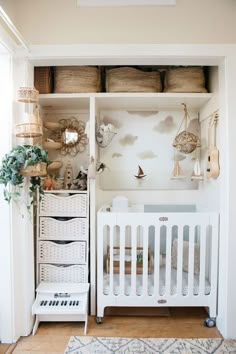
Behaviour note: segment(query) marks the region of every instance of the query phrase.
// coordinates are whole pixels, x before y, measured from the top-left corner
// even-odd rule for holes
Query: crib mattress
[[[177,270],[173,268],[171,270],[171,295],[175,295],[177,292]],[[165,267],[161,267],[160,270],[159,295],[162,296],[165,294]],[[119,274],[113,274],[113,295],[120,295]],[[183,271],[182,278],[182,295],[188,295],[188,273]],[[104,278],[103,287],[103,291],[104,295],[109,295],[110,291],[110,275],[105,273]],[[131,275],[125,275],[125,295],[129,296],[131,293]],[[136,275],[136,293],[138,296],[142,295],[142,275]],[[154,294],[154,278],[153,274],[148,276],[148,295],[151,296]],[[194,274],[193,294],[198,296],[199,292],[199,276]],[[205,278],[205,295],[209,294],[211,289],[209,281]]]

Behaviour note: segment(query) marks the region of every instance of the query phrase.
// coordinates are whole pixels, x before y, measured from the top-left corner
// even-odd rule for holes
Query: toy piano
[[[33,315],[36,315],[35,322],[33,329],[33,336],[36,332],[40,321],[85,321],[84,332],[85,335],[87,331],[88,311],[88,301],[89,283],[40,283],[37,289],[37,294],[36,299],[32,307],[32,311]]]

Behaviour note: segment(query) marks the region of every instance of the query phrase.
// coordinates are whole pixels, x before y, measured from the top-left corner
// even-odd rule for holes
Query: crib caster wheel
[[[204,321],[204,325],[210,328],[217,326],[216,325],[216,320],[213,318],[208,318]]]
[[[102,317],[96,317],[96,323],[98,324],[102,324]]]

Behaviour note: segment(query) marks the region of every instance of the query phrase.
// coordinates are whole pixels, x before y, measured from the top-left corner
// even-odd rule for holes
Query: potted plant
[[[40,195],[44,194],[41,185],[41,177],[46,175],[47,171],[46,172],[47,165],[51,162],[48,158],[48,152],[40,146],[36,145],[18,145],[11,150],[2,160],[2,164],[0,167],[0,184],[4,184],[4,197],[9,203],[12,198],[16,199],[21,195],[21,190],[20,190],[23,186],[24,178],[29,176],[29,195],[31,200],[31,204],[33,203],[35,192],[38,187]]]

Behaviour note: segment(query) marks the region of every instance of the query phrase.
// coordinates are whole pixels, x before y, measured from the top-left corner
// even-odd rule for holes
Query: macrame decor
[[[192,133],[187,130],[188,120],[190,120],[190,118],[189,113],[188,113],[186,104],[182,103],[184,107],[184,117],[178,130],[174,140],[173,143],[173,147],[174,147],[180,152],[184,154],[189,154],[193,152],[197,147],[200,147],[200,141],[199,137]],[[184,130],[181,131],[182,126],[184,123]]]

